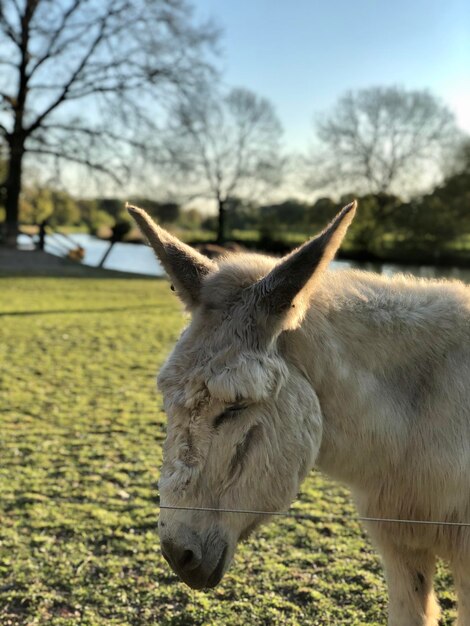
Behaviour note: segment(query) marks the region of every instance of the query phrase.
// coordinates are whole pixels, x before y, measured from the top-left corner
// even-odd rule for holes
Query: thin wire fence
[[[270,511],[205,507],[174,506],[162,505],[157,502],[155,504],[156,508],[165,509],[235,514],[247,514],[261,516],[281,517],[316,522],[336,522],[343,523],[348,520],[345,516],[325,515],[314,515],[293,510],[287,511]],[[403,524],[469,528],[470,522],[458,522],[439,520],[424,520],[359,516],[355,517],[351,516],[349,519],[365,522]],[[124,385],[118,389],[105,385],[93,386],[103,392],[100,404],[115,400],[116,396],[136,391],[132,386]],[[147,390],[140,387],[139,391],[144,397],[137,406],[126,410],[127,414],[136,414],[142,417],[144,413],[155,411],[155,403],[149,402],[144,393]],[[106,436],[113,434],[126,434],[125,422],[121,424],[115,424],[108,429],[96,430],[88,433],[93,436],[99,435]],[[48,432],[48,436],[55,436],[61,438],[70,436],[70,431],[68,427],[56,425],[56,432]],[[8,437],[5,431],[0,436],[1,445],[18,445],[18,437]],[[80,393],[88,389],[86,385],[79,385],[75,383],[68,390],[69,394]],[[82,500],[74,498],[61,497],[60,501],[69,501],[73,503],[87,503]],[[128,502],[126,509],[139,508],[139,506]],[[154,438],[157,442],[162,440],[163,432]],[[154,380],[149,379],[145,382],[155,384]],[[80,444],[86,446],[86,437]],[[89,504],[96,503],[89,500]],[[49,496],[52,500],[55,496]]]
[[[343,516],[330,516],[314,515],[306,513],[300,513],[296,511],[269,511],[204,507],[170,506],[158,504],[161,509],[225,513],[261,515],[262,516],[272,516],[285,517],[303,520],[308,520],[316,522],[321,521],[334,521],[343,522],[347,519]],[[349,518],[367,522],[409,524],[434,525],[458,527],[470,527],[470,522],[458,522],[427,520],[419,520],[392,518],[372,517],[359,516],[355,518]]]
[[[175,506],[162,505],[157,501],[154,506],[161,509],[195,511],[234,514],[247,514],[261,516],[281,517],[316,522],[331,522],[336,521],[343,524],[348,519],[365,522],[378,523],[408,524],[434,526],[469,528],[470,522],[449,521],[356,516],[349,517],[333,515],[316,515],[293,510],[287,511],[272,511],[203,507]],[[159,405],[147,396],[148,388],[155,388],[155,376],[146,376],[143,385],[141,379],[138,388],[133,384],[121,381],[117,386],[108,385],[103,381],[93,380],[93,389],[101,394],[98,398],[92,399],[92,404],[101,405],[116,401],[116,397],[124,395],[136,395],[135,407],[127,407],[126,413],[132,415],[138,415],[142,418],[144,414],[154,412]],[[61,383],[66,386],[66,393],[71,396],[89,392],[88,384],[79,384],[66,374]],[[96,430],[88,433],[93,436],[98,435],[109,436],[113,434],[126,434],[125,423],[115,424],[108,429]],[[65,437],[70,437],[70,430],[67,426],[57,424],[55,432],[49,432],[48,436]],[[17,437],[7,437],[5,430],[0,436],[0,440],[3,445],[18,445]],[[80,504],[97,504],[91,500],[63,497],[58,497],[62,501]],[[17,383],[28,385],[30,380],[20,378]],[[140,507],[128,502],[126,508],[128,510]],[[155,437],[155,441],[162,441],[163,432]],[[86,437],[80,444],[86,446]],[[52,499],[57,496],[45,496]],[[36,420],[38,415],[32,415]],[[29,435],[33,434],[29,428]]]

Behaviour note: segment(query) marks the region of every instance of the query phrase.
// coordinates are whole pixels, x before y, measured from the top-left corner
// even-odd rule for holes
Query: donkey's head
[[[283,349],[283,332],[297,327],[303,320],[316,282],[325,266],[335,253],[354,214],[355,204],[343,209],[325,231],[279,261],[259,255],[234,254],[216,262],[209,260],[156,225],[143,210],[129,208],[169,276],[176,291],[191,313],[191,323],[184,331],[159,375],[158,383],[163,395],[168,424],[160,482],[161,506],[182,508],[161,508],[159,530],[163,554],[179,577],[193,588],[213,587],[219,582],[231,562],[237,543],[266,518],[260,511],[280,511],[287,508],[295,496],[300,483],[314,463],[321,442],[322,422],[319,402],[300,365],[288,357]],[[193,509],[240,509],[237,513]]]

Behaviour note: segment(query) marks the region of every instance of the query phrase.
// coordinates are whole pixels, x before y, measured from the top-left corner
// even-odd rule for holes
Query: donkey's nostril
[[[201,550],[196,546],[192,544],[190,548],[188,545],[180,545],[175,542],[164,540],[161,546],[163,556],[170,564],[176,572],[188,572],[197,568],[201,563],[202,559]]]
[[[183,551],[179,564],[182,569],[189,569],[191,568],[191,564],[193,563],[195,559],[195,555],[193,551],[188,549],[187,549]]]

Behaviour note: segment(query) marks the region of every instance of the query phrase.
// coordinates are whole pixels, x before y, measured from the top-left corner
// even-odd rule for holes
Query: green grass
[[[156,486],[164,436],[164,418],[154,386],[155,373],[184,325],[179,305],[165,282],[140,279],[0,278],[0,350],[3,367],[0,376],[0,626],[37,625],[51,626],[250,625],[334,625],[385,624],[386,592],[379,560],[355,519],[355,512],[346,491],[314,472],[304,485],[298,507],[320,519],[316,522],[280,519],[265,527],[240,548],[232,569],[218,588],[206,593],[192,591],[179,582],[160,556],[157,532],[158,498]],[[455,617],[454,598],[446,571],[439,570],[438,591],[445,610],[445,626]],[[332,514],[344,517],[344,523],[327,521]]]

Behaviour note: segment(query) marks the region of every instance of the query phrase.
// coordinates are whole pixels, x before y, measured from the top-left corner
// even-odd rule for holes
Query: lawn
[[[234,565],[219,587],[209,592],[193,592],[178,581],[160,555],[157,531],[158,505],[157,480],[166,423],[155,388],[154,376],[184,324],[181,308],[166,282],[146,279],[86,278],[0,278],[0,348],[2,364],[0,375],[0,626],[39,625],[50,626],[251,625],[370,625],[386,623],[385,584],[378,557],[359,526],[347,492],[314,471],[304,485],[296,507],[317,517],[316,521],[277,519],[240,548]],[[446,569],[439,569],[438,591],[445,614],[444,624],[449,626],[455,614],[454,597]],[[344,522],[330,521],[332,516],[344,518]]]

